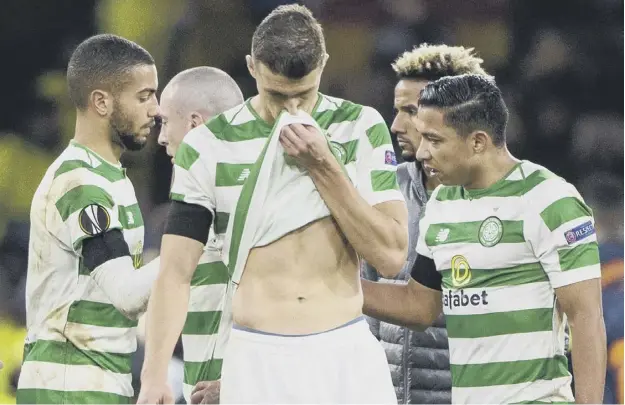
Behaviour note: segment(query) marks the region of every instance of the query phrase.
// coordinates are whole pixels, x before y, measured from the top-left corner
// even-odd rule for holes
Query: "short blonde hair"
[[[492,78],[481,66],[482,59],[473,54],[474,48],[466,48],[461,46],[435,45],[431,45],[424,43],[410,51],[405,52],[394,61],[392,67],[399,79],[408,79],[434,81],[446,76],[455,76],[465,74],[474,74],[486,76]]]

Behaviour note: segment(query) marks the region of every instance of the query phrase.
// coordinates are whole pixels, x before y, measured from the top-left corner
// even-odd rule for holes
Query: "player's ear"
[[[202,115],[198,112],[192,112],[190,116],[190,120],[189,121],[192,129],[204,124],[205,121]]]
[[[325,68],[327,62],[329,58],[329,54],[325,53],[322,65],[322,69]]]
[[[103,117],[112,112],[113,106],[113,101],[111,95],[107,92],[103,90],[96,89],[91,92],[89,96],[89,102],[98,115]]]
[[[484,153],[487,147],[489,139],[489,135],[482,131],[475,131],[468,136],[471,148],[473,149],[474,153],[479,154]]]
[[[251,76],[255,79],[256,79],[256,73],[254,63],[254,61],[251,55],[246,55],[245,60],[246,58],[246,64],[249,72]]]

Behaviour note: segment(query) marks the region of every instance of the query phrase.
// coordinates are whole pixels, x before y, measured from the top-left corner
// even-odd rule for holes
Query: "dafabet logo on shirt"
[[[479,292],[465,293],[464,289],[456,290],[449,289],[443,293],[443,306],[450,309],[462,307],[488,305],[488,295],[485,289]],[[451,261],[451,273],[452,285],[457,288],[465,286],[471,281],[472,275],[471,269],[467,259],[461,255],[454,255]]]
[[[452,257],[451,263],[451,267],[452,283],[454,287],[461,287],[469,283],[471,279],[471,269],[467,260],[464,256],[460,255],[456,255]]]

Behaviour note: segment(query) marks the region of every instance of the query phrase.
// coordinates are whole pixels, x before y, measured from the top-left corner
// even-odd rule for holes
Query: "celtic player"
[[[602,403],[606,361],[605,330],[602,315],[599,257],[592,213],[574,186],[539,165],[513,158],[506,148],[505,135],[508,113],[500,91],[492,81],[476,74],[442,78],[426,86],[421,94],[418,113],[414,123],[423,137],[415,156],[442,184],[433,192],[419,226],[418,254],[409,284],[401,286],[363,281],[365,313],[390,322],[415,328],[427,327],[443,310],[446,315],[452,376],[452,403],[572,402],[571,379],[564,350],[564,327],[569,322],[573,342],[572,351],[577,403]]]
[[[405,261],[407,240],[405,203],[396,182],[396,164],[389,132],[380,114],[372,108],[318,93],[319,83],[327,58],[322,29],[308,9],[297,4],[277,7],[258,26],[252,39],[251,54],[246,57],[248,69],[257,83],[258,95],[187,133],[176,155],[171,208],[161,249],[162,265],[147,312],[146,354],[138,403],[164,403],[172,400],[165,381],[167,360],[183,327],[193,275],[211,226],[226,248],[230,276],[227,293],[233,298],[222,312],[227,322],[234,321],[226,345],[219,345],[214,357],[222,359],[220,403],[397,403],[385,354],[362,316],[362,300],[358,263],[362,256],[384,275],[395,276]],[[284,197],[260,209],[249,208],[251,203],[265,198]],[[280,168],[277,176],[270,178],[262,168]],[[314,125],[283,124],[288,117]],[[244,246],[253,234],[268,238]],[[215,315],[202,318],[205,323],[221,321]],[[241,257],[238,268],[230,258]],[[291,178],[287,183],[273,182]]]
[[[144,225],[133,187],[119,161],[123,150],[140,150],[146,142],[159,110],[155,94],[157,87],[157,73],[152,56],[137,44],[114,35],[98,35],[82,42],[71,56],[67,71],[69,94],[77,109],[75,136],[69,145],[49,168],[35,194],[31,210],[31,226],[26,294],[28,332],[17,394],[17,403],[130,403],[132,399],[131,357],[136,348],[136,316],[145,309],[151,285],[158,270],[158,260],[139,270],[143,251]]]
[[[222,359],[213,355],[219,351],[216,347],[224,332],[219,333],[222,309],[224,305],[228,274],[227,269],[221,260],[220,252],[214,241],[214,235],[212,235],[203,251],[191,281],[188,312],[182,332],[182,342],[184,358],[184,381],[183,390],[186,403],[193,403],[192,396],[204,398],[204,393],[212,397],[219,387],[218,379],[220,375]],[[227,73],[212,67],[202,66],[185,70],[175,75],[162,91],[160,103],[162,125],[158,140],[160,144],[166,148],[166,153],[173,158],[187,133],[194,128],[201,126],[211,118],[228,110],[243,102],[243,96],[237,84]],[[201,385],[207,389],[193,391],[196,384],[201,381],[208,381]]]

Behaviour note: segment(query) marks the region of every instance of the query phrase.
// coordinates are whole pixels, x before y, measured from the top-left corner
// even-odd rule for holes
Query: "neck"
[[[87,116],[88,113],[77,112],[74,140],[78,143],[88,148],[100,156],[107,161],[113,164],[118,164],[123,150],[119,145],[114,144],[111,140],[110,129],[107,123],[99,122]]]
[[[274,124],[275,119],[268,110],[264,107],[264,103],[261,103],[260,96],[257,95],[252,98],[251,103],[252,107],[263,120],[269,124]]]
[[[496,150],[493,155],[484,158],[484,163],[479,168],[475,169],[474,180],[469,184],[465,185],[465,189],[476,189],[476,190],[488,188],[506,176],[519,161],[519,160],[512,156],[506,147],[504,147]]]

